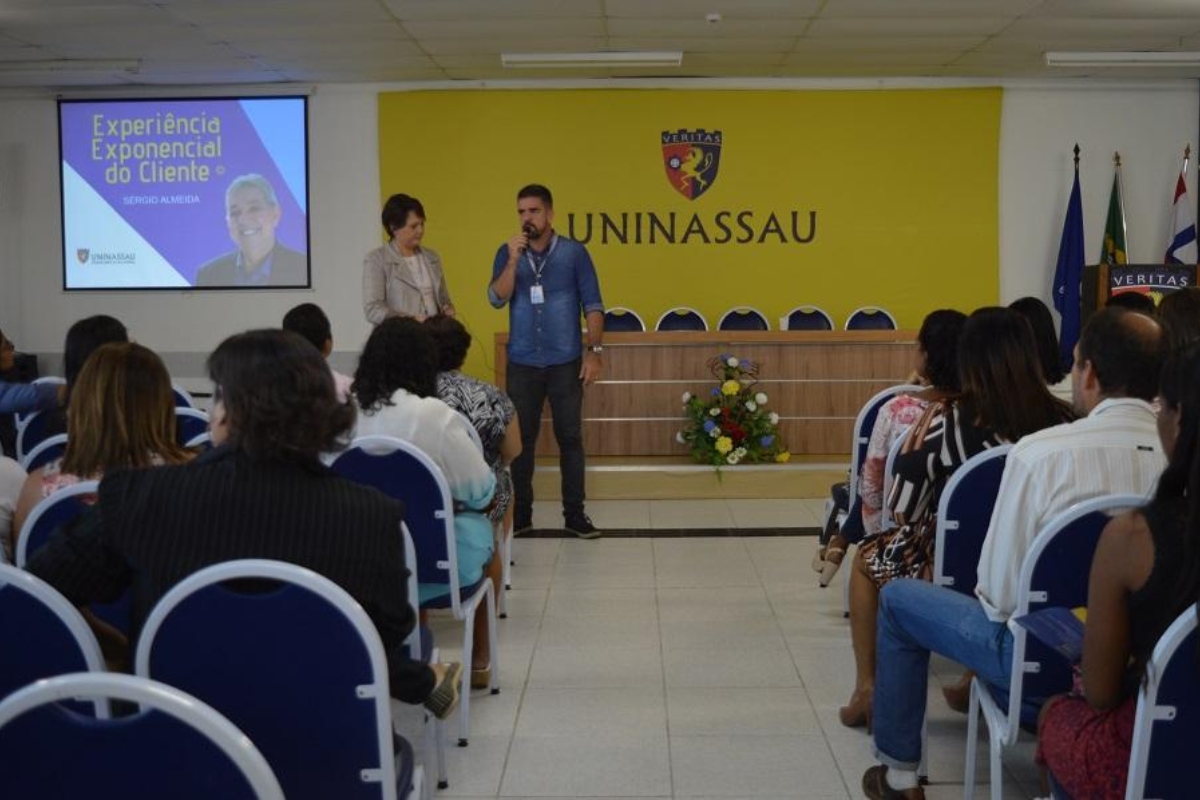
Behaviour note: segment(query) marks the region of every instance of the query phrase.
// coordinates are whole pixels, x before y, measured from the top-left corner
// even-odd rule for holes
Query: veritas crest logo
[[[706,192],[715,182],[719,167],[722,142],[722,131],[709,132],[704,129],[693,130],[680,129],[676,132],[662,131],[662,152],[667,178],[673,188],[687,198],[694,200]]]
[[[80,264],[85,264],[89,261],[90,250],[87,248],[77,248],[76,255],[78,260]]]

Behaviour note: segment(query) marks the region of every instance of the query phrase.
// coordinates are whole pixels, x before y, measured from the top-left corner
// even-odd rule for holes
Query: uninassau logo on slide
[[[719,168],[722,143],[722,131],[709,132],[704,129],[689,130],[681,128],[674,132],[662,131],[662,154],[668,181],[675,190],[690,200],[695,200],[706,192],[716,180]]]

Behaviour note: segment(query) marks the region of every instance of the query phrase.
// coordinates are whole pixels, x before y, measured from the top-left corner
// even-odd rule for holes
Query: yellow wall
[[[734,305],[753,305],[773,321],[798,304],[811,303],[827,309],[839,324],[857,306],[876,303],[890,309],[904,328],[917,328],[925,312],[940,307],[973,308],[998,301],[998,156],[1001,89],[986,89],[854,91],[680,91],[676,90],[452,91],[385,93],[379,99],[380,170],[383,198],[400,191],[421,198],[428,215],[425,243],[442,254],[452,298],[476,338],[467,369],[480,377],[491,377],[493,332],[507,329],[507,310],[492,310],[484,295],[497,246],[517,231],[514,194],[526,182],[544,183],[555,193],[556,229],[565,234],[573,212],[577,238],[585,234],[584,214],[593,213],[591,251],[606,304],[634,307],[649,324],[672,305],[694,305],[714,323],[721,313]],[[691,200],[671,188],[663,162],[662,133],[683,129],[722,132],[718,171],[706,192]],[[696,230],[682,242],[694,214],[711,240],[724,236],[716,221],[723,210],[733,238],[747,236],[734,220],[743,211],[755,237],[751,244],[704,242]],[[626,213],[629,243],[600,243],[600,212],[618,221]],[[676,214],[676,243],[647,243],[650,213],[664,222]],[[791,212],[798,212],[800,238],[810,238],[810,212],[816,212],[815,234],[808,243],[793,242]],[[642,213],[643,244],[633,244],[637,212]],[[782,236],[767,228],[771,213],[779,220]]]

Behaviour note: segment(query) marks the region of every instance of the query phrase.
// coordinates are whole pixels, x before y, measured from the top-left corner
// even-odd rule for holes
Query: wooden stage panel
[[[734,332],[736,331],[606,333],[604,378],[584,393],[584,448],[589,455],[622,456],[686,455],[686,448],[674,440],[683,423],[681,395],[686,391],[702,395],[718,384],[706,362],[723,352],[760,364],[758,389],[770,395],[769,408],[781,415],[780,432],[794,454],[848,455],[853,421],[863,403],[876,392],[905,380],[914,365],[915,331]],[[547,406],[536,454],[557,454]],[[507,333],[498,333],[495,342],[498,383],[505,385]]]

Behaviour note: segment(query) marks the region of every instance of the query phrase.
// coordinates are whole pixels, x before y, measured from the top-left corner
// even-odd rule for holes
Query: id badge
[[[530,295],[531,303],[535,305],[539,305],[544,303],[544,290],[542,285],[538,284],[535,284],[530,287]]]

